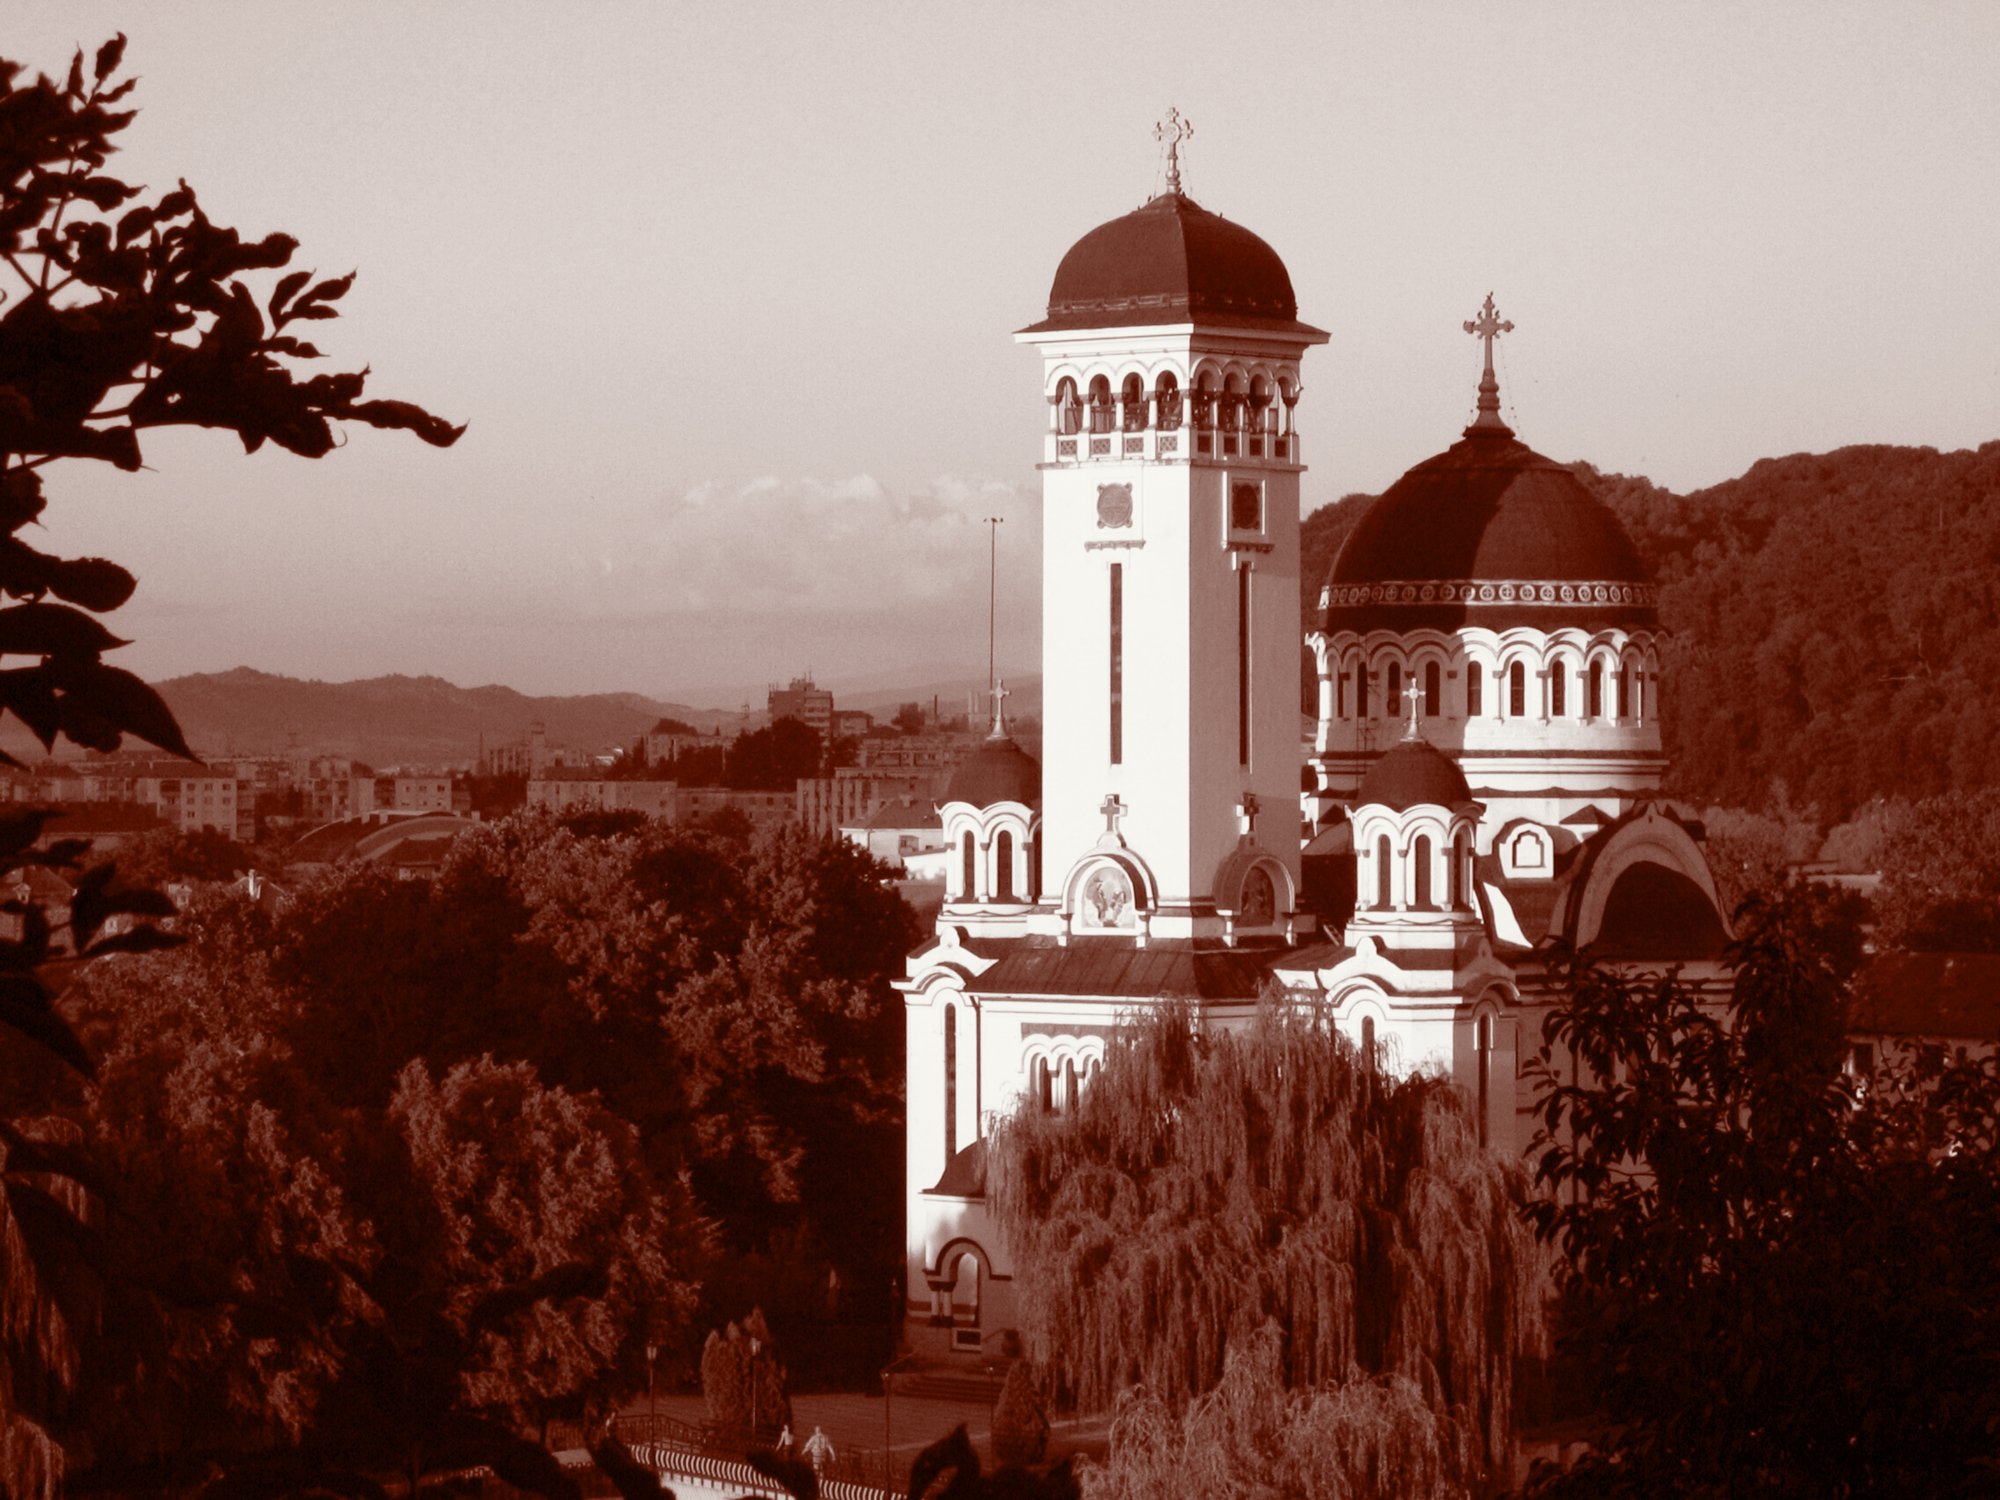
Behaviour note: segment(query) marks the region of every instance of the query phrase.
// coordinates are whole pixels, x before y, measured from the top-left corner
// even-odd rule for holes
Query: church
[[[1654,586],[1619,522],[1567,468],[1527,447],[1502,420],[1492,341],[1512,330],[1489,298],[1464,328],[1485,346],[1474,420],[1448,448],[1414,466],[1362,515],[1325,578],[1300,578],[1301,361],[1330,335],[1300,319],[1287,267],[1267,242],[1183,193],[1171,137],[1165,192],[1078,239],[1057,267],[1045,316],[1015,336],[1041,353],[1048,420],[1042,451],[1044,724],[1040,764],[1008,736],[997,690],[991,737],[955,775],[940,810],[949,862],[936,933],[907,968],[907,1340],[926,1355],[991,1356],[1014,1323],[1013,1264],[985,1196],[985,1143],[996,1121],[1017,1108],[1065,1110],[1090,1086],[1119,1023],[1166,997],[1189,1002],[1205,1026],[1242,1025],[1267,993],[1313,1002],[1389,1067],[1438,1070],[1462,1087],[1487,1142],[1523,1151],[1533,1135],[1531,1084],[1522,1075],[1553,997],[1542,954],[1552,941],[1611,960],[1681,965],[1688,978],[1720,987],[1726,927],[1693,819],[1663,799],[1660,718],[1668,703]],[[1317,718],[1309,746],[1300,735],[1301,597],[1316,597]]]

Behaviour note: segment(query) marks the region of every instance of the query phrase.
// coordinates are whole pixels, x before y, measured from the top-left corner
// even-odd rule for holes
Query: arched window
[[[1468,908],[1466,897],[1467,854],[1465,836],[1462,832],[1454,836],[1448,870],[1448,882],[1449,904],[1452,910],[1464,910]]]
[[[1595,719],[1603,717],[1603,692],[1602,665],[1601,661],[1592,661],[1589,666],[1587,676],[1587,690],[1586,713],[1589,718]]]
[[[1044,1113],[1049,1112],[1053,1105],[1050,1067],[1046,1058],[1037,1058],[1033,1066],[1031,1087],[1036,1105]]]
[[[1143,430],[1146,425],[1146,401],[1144,384],[1137,372],[1126,375],[1121,387],[1122,424],[1125,431],[1130,432]]]
[[[1368,714],[1368,691],[1369,673],[1365,660],[1358,664],[1355,681],[1356,689],[1355,711],[1357,718],[1366,718]]]
[[[1182,406],[1181,393],[1177,378],[1170,370],[1158,376],[1155,388],[1157,410],[1156,425],[1159,430],[1166,431],[1178,430],[1182,422]]]
[[[1378,839],[1376,851],[1377,880],[1376,907],[1387,911],[1393,904],[1393,891],[1391,875],[1391,847],[1389,838],[1385,835]]]
[[[1510,717],[1519,718],[1525,716],[1525,672],[1523,664],[1517,660],[1508,668],[1508,710]]]
[[[976,889],[976,857],[974,835],[970,830],[963,834],[961,851],[960,900],[969,901],[974,900]]]
[[[1030,836],[1027,842],[1025,851],[1026,899],[1032,902],[1039,897],[1039,866],[1038,855],[1039,841],[1038,833]]]
[[[1012,902],[1014,898],[1013,838],[1010,832],[1004,830],[998,833],[995,844],[995,860],[993,894],[995,901]]]
[[[1114,412],[1110,386],[1106,377],[1099,375],[1092,379],[1089,392],[1090,416],[1090,429],[1092,433],[1107,433],[1112,430]]]
[[[1374,1071],[1376,1052],[1376,1030],[1374,1017],[1365,1015],[1362,1020],[1361,1033],[1361,1048],[1364,1068],[1370,1073]]]
[[[1551,717],[1562,717],[1566,712],[1566,681],[1567,673],[1563,661],[1559,658],[1551,664],[1549,671],[1549,713]]]
[[[1392,661],[1388,668],[1384,707],[1384,717],[1398,717],[1402,706],[1402,675],[1400,665]]]
[[[1467,664],[1466,697],[1466,714],[1468,718],[1477,718],[1483,713],[1483,669],[1479,663],[1473,662]]]
[[[957,1152],[957,1059],[956,1008],[948,1002],[943,1011],[944,1089],[944,1139],[945,1158],[948,1163]]]
[[[977,1255],[968,1251],[958,1259],[951,1295],[952,1322],[957,1325],[977,1327],[980,1320],[980,1281],[981,1265]]]
[[[1337,672],[1335,676],[1336,697],[1335,712],[1335,718],[1346,718],[1346,691],[1348,680],[1348,674],[1344,672]]]
[[[1064,1081],[1063,1108],[1065,1112],[1073,1111],[1077,1105],[1079,1094],[1079,1079],[1074,1059],[1064,1062]]]
[[[1429,837],[1420,835],[1415,839],[1412,852],[1413,868],[1413,906],[1418,909],[1427,910],[1434,909],[1432,898],[1432,845]]]
[[[1629,703],[1630,667],[1621,660],[1616,679],[1616,699],[1617,715],[1621,722],[1630,718]]]
[[[1437,717],[1441,711],[1441,670],[1438,662],[1432,661],[1426,664],[1424,676],[1424,694],[1423,713],[1428,717]]]
[[[1066,377],[1058,383],[1057,402],[1058,431],[1064,435],[1077,435],[1081,425],[1081,402],[1075,380]]]

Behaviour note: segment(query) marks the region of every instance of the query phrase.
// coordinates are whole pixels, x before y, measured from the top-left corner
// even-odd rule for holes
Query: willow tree
[[[1175,1419],[1222,1381],[1232,1352],[1249,1349],[1268,1326],[1269,1346],[1237,1381],[1258,1385],[1267,1419],[1299,1392],[1347,1393],[1337,1419],[1319,1425],[1396,1494],[1404,1481],[1437,1474],[1444,1493],[1475,1486],[1502,1464],[1509,1446],[1515,1361],[1542,1346],[1543,1261],[1519,1214],[1527,1183],[1521,1167],[1480,1146],[1468,1109],[1449,1083],[1435,1076],[1390,1077],[1329,1029],[1323,1017],[1274,1003],[1240,1034],[1201,1031],[1187,1008],[1170,1004],[1120,1036],[1095,1084],[1064,1114],[1020,1113],[995,1134],[989,1182],[1014,1255],[1023,1335],[1065,1401],[1135,1419],[1141,1407]]]

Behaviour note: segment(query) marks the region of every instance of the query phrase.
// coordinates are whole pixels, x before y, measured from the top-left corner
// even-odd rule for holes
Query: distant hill
[[[737,726],[739,714],[654,700],[635,693],[534,697],[497,685],[462,688],[436,677],[388,676],[342,683],[295,679],[240,667],[230,671],[179,677],[155,684],[176,715],[191,745],[203,755],[280,753],[293,744],[317,753],[351,756],[374,765],[471,761],[483,739],[489,747],[522,738],[532,722],[543,722],[550,743],[593,752],[630,743],[663,717],[679,718],[702,729]]]
[[[1868,445],[1760,461],[1738,478],[1683,496],[1634,476],[1601,473],[1585,462],[1571,467],[1619,515],[1661,586],[1661,619],[1671,634],[1663,699],[1673,788],[1694,799],[1739,807],[1812,813],[1823,827],[1843,820],[1874,798],[1915,798],[2000,784],[2000,441],[1969,451]],[[1316,628],[1318,594],[1341,544],[1373,497],[1352,495],[1307,517],[1302,531],[1301,626]]]

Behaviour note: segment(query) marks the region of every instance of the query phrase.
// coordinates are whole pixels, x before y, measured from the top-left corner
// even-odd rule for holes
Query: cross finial
[[[1403,691],[1409,706],[1409,723],[1404,736],[1405,740],[1415,740],[1420,737],[1419,726],[1419,717],[1420,707],[1424,694],[1422,689],[1413,680]]]
[[[1514,330],[1513,322],[1499,319],[1492,294],[1488,293],[1478,318],[1464,322],[1463,329],[1482,340],[1484,345],[1484,367],[1478,393],[1478,416],[1465,433],[1490,432],[1511,437],[1511,432],[1501,420],[1498,387],[1493,364],[1493,344],[1497,336]]]
[[[1128,810],[1114,791],[1108,795],[1098,809],[1106,820],[1106,836],[1119,837],[1119,822]]]
[[[1260,810],[1260,804],[1255,792],[1246,790],[1243,794],[1237,809],[1241,825],[1241,833],[1246,837],[1254,837],[1256,820]]]
[[[1168,156],[1167,167],[1167,191],[1177,194],[1182,190],[1180,171],[1179,150],[1181,142],[1191,138],[1194,132],[1192,124],[1179,115],[1177,108],[1170,107],[1165,118],[1156,124],[1155,137],[1166,144]]]
[[[1003,699],[1011,693],[1004,686],[1004,680],[995,678],[990,694],[993,700],[993,727],[991,733],[995,739],[1005,735],[1003,719]]]

